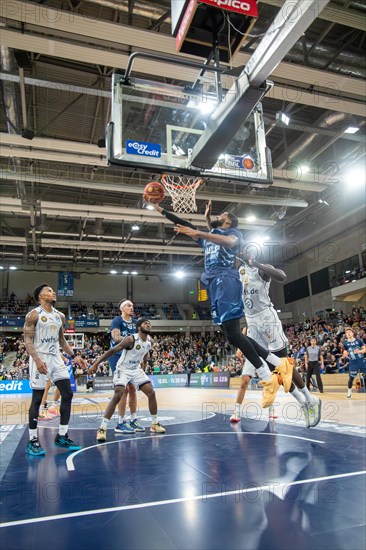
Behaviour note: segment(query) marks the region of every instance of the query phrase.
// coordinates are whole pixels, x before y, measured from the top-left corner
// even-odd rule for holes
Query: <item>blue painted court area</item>
[[[40,431],[40,438],[48,454],[43,459],[25,455],[27,431],[20,440],[2,480],[2,517],[1,544],[8,549],[121,549],[282,549],[360,549],[365,547],[365,437],[257,420],[242,421],[241,425],[230,426],[227,416],[218,414],[207,419],[170,424],[166,435],[155,435],[117,436],[109,429],[107,443],[96,445],[94,428],[73,429],[70,436],[85,448],[70,455],[52,445],[57,430],[53,426]]]

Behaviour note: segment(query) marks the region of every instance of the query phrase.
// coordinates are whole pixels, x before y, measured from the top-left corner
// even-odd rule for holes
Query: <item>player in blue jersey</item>
[[[146,431],[139,423],[136,417],[137,409],[137,401],[136,388],[131,384],[127,384],[126,388],[118,405],[118,423],[115,429],[115,433],[122,434],[131,434],[137,432]],[[133,303],[129,300],[124,299],[119,303],[119,307],[121,314],[117,316],[112,320],[111,327],[111,334],[110,347],[113,348],[116,346],[125,338],[136,333],[135,321],[133,319]],[[113,375],[122,352],[117,352],[109,358],[109,364]],[[130,423],[127,422],[125,417],[126,413],[127,397],[129,398],[129,404],[131,416]]]
[[[286,357],[280,358],[261,346],[252,339],[242,334],[240,327],[240,320],[244,313],[244,308],[242,298],[242,285],[236,265],[236,256],[240,256],[241,250],[244,244],[242,235],[238,227],[238,220],[235,215],[227,212],[217,216],[216,220],[210,221],[211,231],[200,231],[192,224],[155,204],[151,205],[160,213],[175,224],[174,230],[179,234],[184,234],[196,240],[203,247],[205,268],[201,281],[206,288],[211,302],[212,317],[215,324],[220,325],[229,343],[239,349],[253,365],[262,381],[263,389],[262,407],[268,407],[273,403],[279,384],[277,375],[272,375],[266,360],[272,364],[280,372],[285,390],[288,392],[291,386],[293,367]],[[209,219],[211,208],[210,201],[206,208],[205,217]]]
[[[366,361],[363,354],[366,353],[366,347],[364,343],[361,339],[354,337],[354,330],[351,328],[346,328],[346,338],[343,343],[344,350],[342,355],[349,358],[349,374],[347,398],[351,398],[354,379],[359,372],[366,373]]]

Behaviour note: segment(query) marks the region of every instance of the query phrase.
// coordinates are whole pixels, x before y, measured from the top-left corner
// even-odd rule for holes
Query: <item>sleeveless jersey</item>
[[[355,338],[353,341],[346,339],[343,343],[344,349],[348,351],[348,355],[350,364],[364,363],[364,358],[363,354],[355,353],[354,350],[356,349],[361,350],[364,345],[363,341],[359,338]]]
[[[151,340],[149,336],[145,342],[139,337],[138,332],[132,335],[134,339],[134,347],[130,350],[124,349],[122,352],[117,364],[117,369],[135,370],[139,368],[142,360],[146,354],[151,348]]]
[[[59,333],[62,326],[62,318],[60,312],[53,307],[50,313],[46,311],[40,306],[34,309],[38,312],[38,320],[35,329],[34,340],[34,344],[37,352],[52,355],[60,355]]]
[[[112,329],[119,329],[121,336],[124,337],[137,333],[136,332],[135,322],[132,318],[131,321],[127,321],[120,315],[115,317],[112,321],[110,329],[112,333]],[[111,348],[115,347],[118,343],[114,342],[111,336],[110,343]],[[119,356],[118,352],[115,356]]]
[[[259,270],[255,267],[251,267],[245,264],[239,268],[239,273],[243,288],[243,300],[245,308],[245,316],[248,317],[256,315],[270,307],[274,307],[270,299],[269,294],[270,281],[265,282],[259,274]]]

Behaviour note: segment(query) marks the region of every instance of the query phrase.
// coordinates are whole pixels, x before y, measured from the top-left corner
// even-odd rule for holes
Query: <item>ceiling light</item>
[[[123,272],[124,275],[128,275],[129,273],[129,271],[125,270]]]
[[[257,219],[255,215],[250,215],[246,217],[246,221],[248,222],[252,222],[256,220]]]
[[[139,273],[137,271],[133,271],[132,270],[131,275],[136,275]]]
[[[357,187],[365,184],[365,171],[361,169],[357,169],[347,174],[346,178],[347,184],[353,187]]]
[[[306,174],[310,171],[310,167],[306,165],[303,165],[300,167],[302,174]]]
[[[133,226],[132,224],[131,230],[134,231],[138,231],[140,228],[138,225],[134,224]]]
[[[276,119],[279,123],[280,122],[286,126],[288,126],[290,121],[290,117],[281,111],[276,113]]]
[[[9,270],[17,270],[17,267],[15,266],[9,266]]]
[[[346,134],[354,134],[359,131],[360,128],[358,127],[350,126],[343,132]]]
[[[0,270],[3,270],[5,268],[2,266],[0,266]]]
[[[181,270],[177,270],[174,274],[178,279],[181,279],[185,277],[185,273]]]
[[[146,207],[146,209],[150,210],[154,210],[154,208],[151,204],[147,204]]]
[[[110,274],[114,274],[112,275],[117,274],[117,271],[113,269],[111,271],[110,269]]]

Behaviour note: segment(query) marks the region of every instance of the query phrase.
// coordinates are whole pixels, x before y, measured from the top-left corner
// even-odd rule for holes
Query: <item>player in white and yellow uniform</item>
[[[102,442],[106,441],[107,424],[113,415],[118,404],[128,383],[132,384],[143,392],[148,398],[148,403],[149,409],[152,419],[152,424],[150,428],[150,432],[155,433],[165,433],[165,428],[158,422],[157,413],[157,404],[155,392],[149,378],[145,373],[141,365],[146,366],[147,357],[151,347],[150,333],[151,329],[151,324],[149,320],[145,318],[141,318],[136,323],[136,327],[137,333],[132,335],[128,336],[114,347],[110,349],[95,361],[89,371],[89,373],[95,372],[100,364],[115,353],[122,352],[117,364],[113,379],[114,387],[114,394],[109,403],[105,412],[100,428],[97,433],[97,441]]]
[[[239,273],[243,287],[243,297],[247,327],[247,336],[252,338],[261,345],[280,357],[287,357],[287,345],[288,341],[277,313],[273,306],[269,294],[270,283],[272,279],[282,284],[286,279],[286,274],[281,270],[267,264],[262,264],[251,259],[247,259],[239,269]],[[293,381],[289,389],[290,393],[301,405],[304,413],[306,426],[311,427],[316,426],[320,420],[321,403],[319,399],[311,395],[307,389],[298,371],[293,369]],[[234,414],[230,418],[231,422],[240,422],[240,407],[243,401],[250,379],[257,376],[256,369],[249,360],[245,359],[242,375],[242,382],[237,397]],[[273,410],[270,409],[270,416],[274,416]],[[273,376],[277,375],[275,370]]]
[[[50,286],[45,283],[35,289],[33,294],[35,300],[40,305],[29,312],[26,317],[24,328],[24,338],[26,349],[30,357],[29,362],[30,384],[32,391],[32,399],[29,411],[29,431],[30,439],[27,446],[27,453],[33,456],[43,456],[45,452],[38,439],[37,430],[37,425],[39,414],[39,410],[45,388],[48,380],[53,381],[61,394],[60,421],[59,431],[55,440],[55,445],[71,451],[81,449],[68,436],[68,425],[70,417],[73,393],[71,388],[69,372],[60,356],[60,348],[68,354],[72,356],[74,361],[86,369],[87,365],[86,361],[80,357],[75,357],[64,336],[63,329],[64,315],[53,307],[56,300],[56,294]]]

